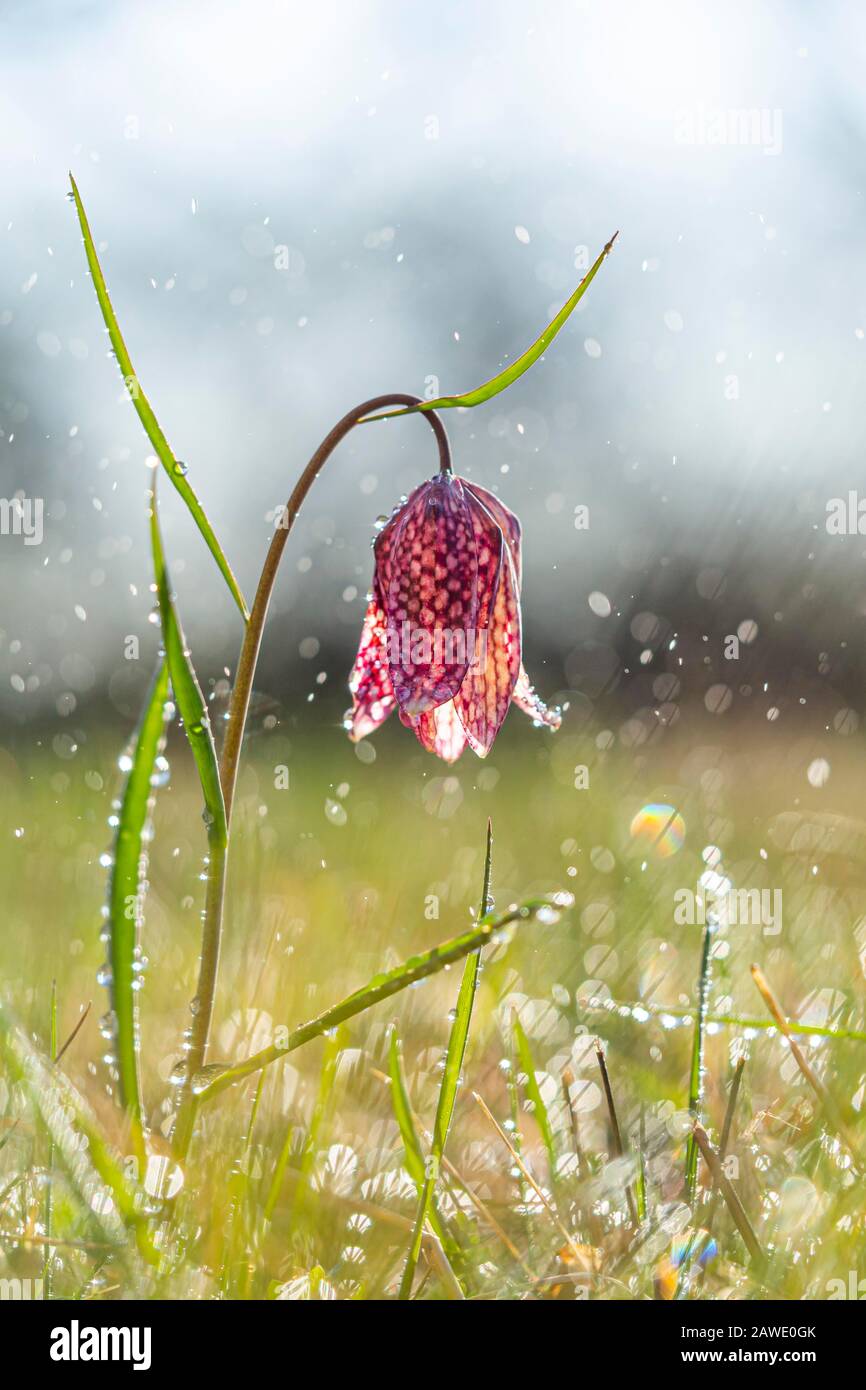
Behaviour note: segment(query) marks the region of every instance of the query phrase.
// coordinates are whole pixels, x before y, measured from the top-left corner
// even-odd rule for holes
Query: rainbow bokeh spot
[[[632,838],[643,843],[654,854],[660,858],[668,858],[679,852],[684,843],[686,829],[684,820],[674,806],[661,803],[649,803],[641,808],[631,822],[630,831]]]

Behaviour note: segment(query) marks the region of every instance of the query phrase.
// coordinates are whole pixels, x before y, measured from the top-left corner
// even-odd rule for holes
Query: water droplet
[[[156,758],[154,765],[154,770],[149,781],[152,787],[162,787],[167,785],[170,779],[170,765],[168,761],[164,756],[161,755]]]
[[[102,1037],[106,1040],[111,1040],[117,1036],[118,1028],[118,1024],[116,1014],[112,1010],[102,1016],[99,1023],[99,1030]]]

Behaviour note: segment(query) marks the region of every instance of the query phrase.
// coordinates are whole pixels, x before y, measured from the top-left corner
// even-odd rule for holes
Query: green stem
[[[197,1106],[193,1080],[204,1065],[215,996],[219,959],[228,847],[227,835],[212,835],[210,840],[199,978],[195,998],[196,1007],[190,1032],[183,1094],[178,1112],[173,1138],[173,1145],[178,1158],[185,1157],[191,1139]]]

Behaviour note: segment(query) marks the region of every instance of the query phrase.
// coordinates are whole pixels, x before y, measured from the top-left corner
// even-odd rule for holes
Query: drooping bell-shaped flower
[[[443,471],[417,488],[394,512],[374,541],[375,573],[358,654],[349,682],[354,703],[345,720],[353,741],[370,735],[396,707],[403,723],[414,730],[423,746],[450,763],[458,758],[467,743],[480,758],[488,754],[512,700],[537,723],[559,728],[560,711],[547,708],[531,688],[521,663],[520,558],[521,530],[517,518],[489,491]]]

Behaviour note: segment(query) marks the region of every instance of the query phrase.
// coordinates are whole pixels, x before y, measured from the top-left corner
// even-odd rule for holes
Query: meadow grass
[[[74,758],[57,756],[48,739],[9,741],[0,753],[5,829],[0,869],[9,888],[0,958],[4,1005],[0,1125],[0,1227],[5,1277],[40,1276],[49,1221],[54,1297],[397,1297],[427,1176],[434,1173],[411,1288],[412,1297],[828,1298],[863,1275],[862,1098],[866,1059],[864,1033],[862,888],[866,870],[866,827],[859,817],[864,755],[847,739],[825,789],[807,784],[808,746],[783,734],[770,749],[709,717],[636,749],[569,721],[555,737],[509,722],[490,759],[442,767],[393,722],[357,751],[340,733],[335,709],[304,704],[250,740],[238,783],[220,978],[209,1059],[214,1070],[264,1048],[406,958],[466,931],[479,914],[488,816],[495,822],[491,888],[497,914],[523,899],[569,889],[574,907],[512,928],[484,948],[447,1141],[433,1139],[464,966],[461,961],[207,1099],[182,1166],[169,1147],[182,1037],[197,979],[204,886],[201,792],[177,727],[169,731],[170,783],[157,789],[142,947],[148,963],[140,996],[141,1091],[151,1159],[140,1174],[97,1022],[108,1006],[97,980],[111,808],[121,789],[119,728],[81,728]],[[694,1067],[703,928],[674,923],[674,893],[695,886],[713,844],[734,887],[781,889],[781,929],[724,924],[713,933],[699,1087]],[[686,822],[683,848],[668,857],[629,829],[644,804],[674,804]],[[758,963],[786,1015],[814,1031],[794,1034],[832,1107],[821,1104],[755,986],[751,964]],[[717,1150],[724,1128],[728,1194],[714,1192],[707,1162],[697,1158],[691,1199],[689,1142],[696,1116]],[[599,1071],[596,1039],[603,1042],[619,1141]],[[750,1252],[729,1197],[740,1203],[761,1253]],[[90,1000],[93,1010],[56,1066],[51,1062]],[[574,767],[590,765],[590,788],[575,790]],[[286,766],[289,788],[276,789],[275,768]],[[395,1027],[403,1087],[395,1090]]]

